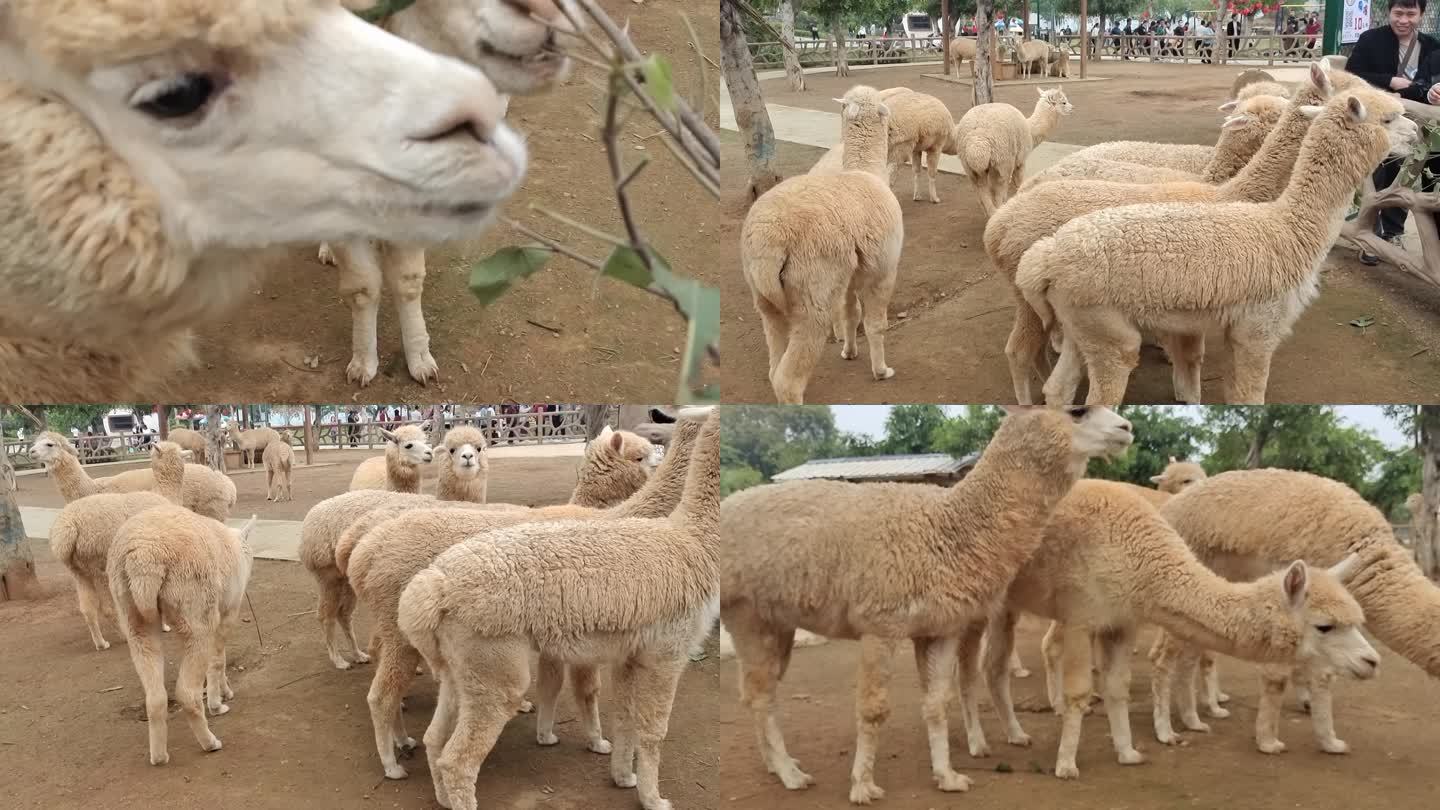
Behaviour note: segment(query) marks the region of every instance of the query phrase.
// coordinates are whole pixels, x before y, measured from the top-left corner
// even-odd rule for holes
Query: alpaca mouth
[[[561,61],[566,57],[557,51],[552,50],[553,34],[539,50],[526,54],[517,54],[506,51],[484,40],[480,40],[478,44],[481,56],[508,63],[520,67],[534,67],[544,65],[548,63]]]
[[[472,218],[486,216],[491,212],[494,206],[488,203],[474,201],[459,203],[426,203],[420,206],[422,213],[433,216],[438,215],[459,218]]]

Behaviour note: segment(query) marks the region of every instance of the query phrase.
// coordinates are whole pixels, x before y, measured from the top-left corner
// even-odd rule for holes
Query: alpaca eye
[[[135,94],[133,103],[136,108],[157,119],[172,119],[188,116],[202,109],[213,96],[216,88],[214,80],[209,75],[192,73],[168,80],[147,85]]]
[[[413,443],[407,443],[404,447],[404,449],[412,449],[413,447]]]
[[[1088,407],[1076,407],[1068,410],[1068,414],[1073,418],[1078,420],[1084,417],[1088,412]]]
[[[1315,626],[1318,631],[1323,634],[1329,633],[1334,629],[1334,625],[1330,624],[1321,624]]]

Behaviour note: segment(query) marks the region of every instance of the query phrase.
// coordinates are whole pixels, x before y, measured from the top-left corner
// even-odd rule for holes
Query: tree
[[[1366,490],[1366,479],[1385,453],[1384,445],[1369,433],[1341,423],[1333,407],[1312,405],[1269,405],[1265,406],[1214,406],[1206,411],[1206,424],[1214,431],[1214,451],[1204,464],[1208,472],[1240,468],[1277,467],[1309,472],[1339,481],[1361,492]]]
[[[1006,413],[1001,407],[987,405],[967,405],[962,413],[949,419],[934,432],[932,447],[933,451],[948,453],[958,458],[982,450],[997,430]]]
[[[1088,465],[1087,476],[1125,482],[1148,487],[1153,486],[1149,478],[1161,473],[1172,457],[1181,460],[1199,460],[1202,447],[1208,443],[1209,433],[1203,425],[1172,408],[1160,406],[1121,406],[1117,412],[1132,422],[1136,440],[1124,455],[1115,459],[1094,459]]]
[[[829,457],[838,437],[832,411],[826,405],[784,406],[737,406],[724,406],[721,440],[721,469],[747,466],[756,470],[767,480],[776,473],[817,457]]]
[[[1378,472],[1372,481],[1368,482],[1363,493],[1364,497],[1392,520],[1398,516],[1399,509],[1411,495],[1420,491],[1422,486],[1422,460],[1417,448],[1407,448],[1403,451],[1387,456],[1380,462]]]
[[[720,21],[722,68],[734,110],[737,126],[744,137],[749,175],[749,192],[752,200],[767,191],[782,179],[775,163],[776,141],[741,23],[740,0],[722,0]]]
[[[31,599],[38,597],[40,593],[39,583],[36,577],[33,559],[28,546],[28,540],[14,491],[6,486],[0,488],[0,601]],[[0,465],[9,466],[8,458],[0,459]]]
[[[1427,577],[1434,579],[1440,574],[1440,515],[1436,515],[1440,507],[1440,405],[1424,405],[1419,408],[1417,420],[1421,468],[1421,482],[1422,508],[1412,521],[1417,562]]]
[[[794,50],[795,36],[795,21],[794,6],[792,0],[780,0],[778,10],[781,23],[782,50],[787,78],[791,91],[802,91],[806,90],[804,74],[798,55]]]
[[[972,105],[993,103],[993,80],[990,57],[992,53],[992,42],[995,35],[993,0],[977,0],[976,23],[978,29],[974,76],[972,87]]]
[[[910,454],[931,452],[935,434],[946,421],[946,416],[940,406],[931,404],[894,405],[888,414],[885,427],[886,437],[882,445],[886,454]]]
[[[213,469],[223,473],[226,469],[224,448],[225,440],[221,426],[220,407],[213,405],[206,405],[204,409],[206,418],[206,453],[208,465]]]

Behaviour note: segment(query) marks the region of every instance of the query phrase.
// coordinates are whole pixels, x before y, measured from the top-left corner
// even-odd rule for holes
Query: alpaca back
[[[80,499],[64,507],[57,516],[50,532],[49,543],[53,556],[74,575],[96,581],[103,579],[106,571],[106,561],[118,528],[130,517],[152,508],[171,505],[163,496],[150,492],[99,494]]]

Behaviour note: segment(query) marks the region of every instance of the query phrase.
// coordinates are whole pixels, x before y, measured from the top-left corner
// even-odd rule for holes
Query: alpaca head
[[[1071,467],[1082,470],[1090,458],[1121,455],[1133,443],[1134,437],[1131,423],[1110,409],[1102,406],[1082,406],[1065,408],[1044,406],[1003,406],[1009,415],[1001,426],[1002,431],[1008,427],[1041,437],[1048,442],[1068,436]]]
[[[653,455],[654,447],[650,441],[630,431],[616,431],[606,424],[598,436],[587,445],[586,457],[595,461],[610,461],[625,465],[637,465],[641,467],[648,465]]]
[[[1358,555],[1352,554],[1330,569],[1310,568],[1298,559],[1278,575],[1282,596],[1299,633],[1297,657],[1300,661],[1326,666],[1338,672],[1362,679],[1372,678],[1378,673],[1379,655],[1361,633],[1364,617],[1362,608],[1341,582],[1352,573],[1359,560]]]
[[[98,138],[96,164],[118,157],[144,187],[171,242],[190,253],[369,237],[423,244],[471,236],[518,187],[527,161],[522,140],[502,122],[503,106],[493,84],[474,68],[401,39],[361,20],[332,0],[0,0],[0,74],[55,98],[84,119],[55,137]],[[137,207],[134,190],[114,191],[116,206]]]
[[[474,427],[462,425],[453,428],[446,433],[442,445],[434,449],[443,456],[452,475],[460,479],[473,479],[479,476],[482,471],[485,460],[484,456],[487,445],[483,431]]]
[[[1220,105],[1220,111],[1228,115],[1221,125],[1221,134],[1216,149],[1248,157],[1259,151],[1269,133],[1275,128],[1287,107],[1286,99],[1270,95],[1258,95],[1241,100],[1233,101]]]
[[[183,475],[185,463],[189,461],[192,456],[191,452],[170,441],[160,441],[151,446],[149,455],[151,466],[158,472],[165,471],[177,477]]]
[[[1149,480],[1156,485],[1159,491],[1175,494],[1193,484],[1205,479],[1207,475],[1203,468],[1197,463],[1185,461],[1179,461],[1173,456],[1169,456],[1169,462],[1160,475],[1152,476]]]
[[[863,85],[856,85],[846,92],[843,97],[831,99],[842,105],[841,116],[845,133],[879,130],[887,130],[891,112],[878,91],[871,87]]]
[[[380,427],[380,433],[389,444],[387,452],[393,452],[402,463],[414,466],[431,463],[434,451],[426,440],[426,428],[429,423],[427,422],[419,426],[404,425],[392,432]]]
[[[30,449],[30,456],[47,467],[51,466],[59,460],[62,454],[67,454],[73,457],[77,456],[77,452],[69,440],[60,434],[52,431],[46,431],[37,436]]]
[[[384,23],[388,30],[431,51],[449,56],[477,66],[502,93],[529,94],[544,90],[566,79],[572,60],[561,52],[556,32],[575,32],[578,23],[583,28],[583,17],[572,0],[423,0],[401,11]],[[347,7],[362,8],[374,5],[377,0],[346,0]]]
[[[1307,106],[1302,108],[1302,113],[1314,119],[1310,132],[1320,131],[1337,145],[1351,146],[1343,156],[1365,161],[1367,172],[1383,157],[1402,157],[1410,155],[1420,138],[1420,128],[1404,115],[1404,107],[1396,96],[1366,87],[1342,92],[1323,106]],[[1353,144],[1363,143],[1373,149],[1353,150]]]
[[[1073,112],[1073,108],[1062,88],[1045,89],[1037,88],[1040,97],[1037,106],[1047,107],[1056,111],[1059,115],[1067,116]]]

